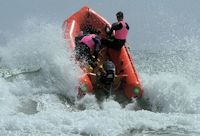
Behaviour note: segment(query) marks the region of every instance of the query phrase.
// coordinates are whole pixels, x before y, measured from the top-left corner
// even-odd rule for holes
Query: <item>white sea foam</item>
[[[10,79],[6,79],[0,78],[0,134],[3,135],[54,135],[114,135],[145,135],[172,134],[184,135],[188,133],[195,135],[199,134],[200,123],[199,92],[199,82],[192,82],[194,74],[187,75],[187,67],[191,66],[190,72],[197,69],[193,65],[197,61],[184,62],[184,65],[172,59],[164,64],[162,60],[168,56],[156,57],[158,59],[147,59],[145,65],[150,68],[154,64],[158,66],[163,64],[162,70],[152,68],[149,72],[144,69],[140,69],[140,75],[145,89],[144,98],[148,98],[151,106],[151,111],[142,110],[136,111],[137,102],[134,101],[123,108],[121,104],[111,98],[99,103],[93,95],[89,95],[71,105],[69,99],[74,100],[76,94],[75,90],[78,78],[82,73],[71,57],[71,52],[65,47],[67,46],[62,36],[62,32],[60,25],[50,23],[40,20],[30,19],[25,24],[25,30],[21,32],[13,39],[9,39],[7,45],[0,47],[1,67],[5,67],[9,69],[34,66],[41,67],[41,71],[34,73],[22,74]],[[181,64],[175,71],[172,67],[173,63]],[[142,63],[138,63],[138,67],[142,67]],[[149,57],[153,58],[155,54],[151,54]],[[194,43],[199,43],[197,39]],[[188,54],[187,59],[192,54]],[[183,66],[183,69],[179,68]]]

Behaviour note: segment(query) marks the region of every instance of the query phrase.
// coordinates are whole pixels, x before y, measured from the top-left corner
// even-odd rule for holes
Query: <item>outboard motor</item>
[[[106,60],[103,65],[103,73],[102,71],[100,79],[101,83],[102,83],[106,85],[111,85],[113,82],[115,77],[115,73],[116,69],[115,71],[115,66],[113,62],[109,60]]]

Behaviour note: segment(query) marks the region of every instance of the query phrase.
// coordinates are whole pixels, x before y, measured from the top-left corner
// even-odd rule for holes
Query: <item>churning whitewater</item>
[[[145,135],[149,136],[162,135],[177,135],[186,136],[191,135],[195,136],[200,135],[200,76],[199,63],[200,57],[199,53],[200,49],[199,45],[200,41],[198,36],[190,36],[183,39],[175,39],[170,42],[163,43],[170,47],[166,50],[161,49],[149,50],[131,50],[134,55],[134,60],[141,77],[144,88],[144,94],[143,99],[139,102],[133,101],[124,106],[111,98],[98,103],[94,95],[88,95],[80,100],[76,100],[76,90],[77,80],[82,73],[72,57],[73,52],[71,52],[67,49],[66,42],[63,38],[62,30],[59,23],[57,24],[35,19],[30,19],[25,22],[24,29],[21,33],[13,38],[6,37],[6,41],[0,42],[0,129],[0,135],[20,136],[25,135],[39,136],[56,135],[83,136],[90,135],[94,136],[98,135],[113,136],[130,136],[134,135],[138,136]]]

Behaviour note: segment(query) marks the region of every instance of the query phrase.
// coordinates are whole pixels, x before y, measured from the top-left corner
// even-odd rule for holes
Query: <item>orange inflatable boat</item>
[[[117,91],[122,91],[125,96],[130,99],[134,98],[141,97],[143,93],[143,88],[140,81],[132,59],[128,49],[127,44],[119,51],[118,51],[105,47],[107,46],[102,46],[102,47],[98,55],[97,64],[96,68],[92,68],[88,65],[80,65],[80,66],[84,73],[80,78],[80,85],[78,85],[78,95],[83,96],[88,93],[94,93],[97,91],[104,91],[109,93],[111,92],[113,93]],[[82,32],[92,33],[92,30],[97,29],[101,31],[100,35],[101,39],[105,39],[109,37],[105,31],[105,25],[111,26],[109,22],[99,14],[93,10],[88,7],[82,7],[79,11],[75,13],[66,20],[64,21],[63,25],[64,35],[68,42],[69,40],[69,47],[74,51],[76,44],[75,38]],[[99,80],[103,69],[105,72],[105,63],[114,63],[113,71],[114,75],[107,75],[110,82],[104,82],[107,78],[107,77],[102,80]]]

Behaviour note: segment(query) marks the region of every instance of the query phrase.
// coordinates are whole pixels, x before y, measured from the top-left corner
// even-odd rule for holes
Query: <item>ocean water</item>
[[[198,24],[190,18],[192,22],[182,25],[182,21],[186,19],[183,16],[177,19],[175,15],[169,18],[170,13],[167,14],[163,11],[168,11],[168,8],[160,6],[159,15],[152,18],[146,16],[143,21],[148,20],[151,22],[145,27],[139,27],[146,32],[142,38],[142,33],[135,34],[130,36],[135,36],[135,44],[133,47],[134,39],[129,36],[130,48],[137,69],[144,87],[144,94],[141,101],[133,101],[124,106],[120,103],[112,98],[98,102],[94,95],[86,95],[82,100],[77,100],[75,91],[78,79],[81,74],[81,70],[71,56],[73,53],[67,47],[67,42],[63,39],[63,35],[60,22],[50,22],[44,19],[34,18],[29,18],[24,21],[22,29],[19,34],[10,35],[0,31],[1,38],[0,39],[0,135],[13,136],[13,135],[20,136],[49,136],[53,135],[82,136],[172,136],[200,136],[200,130],[200,54],[200,38]],[[157,17],[161,22],[156,24],[152,24]],[[134,47],[140,43],[143,43],[140,47]],[[161,30],[154,29],[157,25]],[[137,21],[132,26],[140,24]],[[145,37],[144,42],[139,40]],[[136,18],[139,14],[134,14]],[[155,6],[153,3],[150,7]],[[138,27],[135,32],[139,31]],[[148,13],[140,13],[144,15]],[[150,34],[154,34],[155,38]],[[149,6],[144,5],[144,8]],[[179,23],[180,18],[182,19]]]

